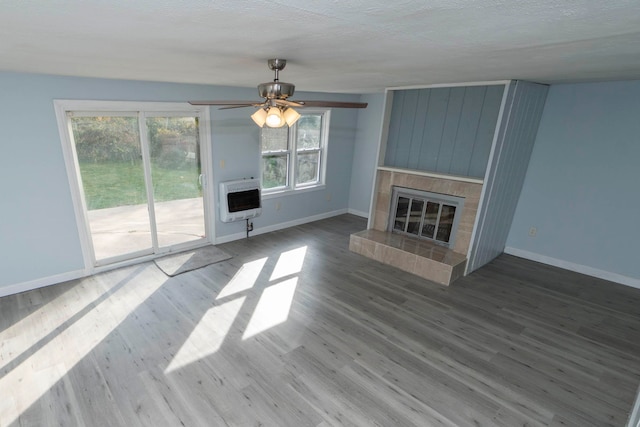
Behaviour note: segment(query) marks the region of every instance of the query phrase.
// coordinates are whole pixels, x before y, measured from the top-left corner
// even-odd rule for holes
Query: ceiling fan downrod
[[[285,68],[287,61],[284,59],[269,59],[268,61],[268,65],[269,69],[273,70],[275,74],[274,82],[280,81],[279,80],[279,71],[283,70]]]

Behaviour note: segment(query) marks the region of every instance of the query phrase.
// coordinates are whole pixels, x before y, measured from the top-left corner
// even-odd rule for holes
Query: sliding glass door
[[[151,180],[153,184],[154,205],[157,240],[158,247],[166,247],[199,239],[205,237],[205,221],[202,188],[202,179],[200,155],[200,146],[197,117],[158,116],[145,118],[150,151]]]
[[[208,241],[204,200],[206,183],[201,153],[202,149],[201,114],[196,112],[126,111],[106,111],[66,110],[65,114],[78,187],[88,237],[87,241],[93,265],[99,266],[147,255],[162,253],[201,245]]]

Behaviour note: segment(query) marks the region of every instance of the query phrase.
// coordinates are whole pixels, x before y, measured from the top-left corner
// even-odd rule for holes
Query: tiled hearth
[[[382,168],[378,170],[375,192],[376,201],[372,214],[372,228],[352,235],[350,241],[350,250],[386,264],[392,265],[403,270],[444,285],[448,285],[464,274],[466,263],[466,255],[468,251],[478,206],[482,185],[481,181],[456,177],[436,176],[419,172]],[[456,196],[464,198],[464,206],[462,210],[453,248],[448,248],[429,241],[392,233],[387,230],[389,219],[392,190],[394,186]]]
[[[403,270],[444,285],[448,285],[463,275],[466,264],[466,257],[442,246],[428,241],[392,233],[369,229],[351,235],[349,248],[352,251],[386,264],[392,265]]]

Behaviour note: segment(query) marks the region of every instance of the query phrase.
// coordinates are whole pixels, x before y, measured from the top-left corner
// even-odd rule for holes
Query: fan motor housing
[[[283,82],[269,82],[258,85],[259,95],[264,98],[271,99],[285,99],[290,96],[294,95],[295,85],[289,83]]]

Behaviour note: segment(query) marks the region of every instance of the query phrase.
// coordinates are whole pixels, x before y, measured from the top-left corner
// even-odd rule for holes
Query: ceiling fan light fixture
[[[289,127],[290,127],[300,118],[300,114],[295,110],[294,109],[289,107],[285,109],[283,113],[284,119]]]
[[[266,117],[265,122],[268,127],[273,127],[275,128],[282,127],[286,122],[281,111],[278,107],[270,107],[266,113]]]
[[[251,115],[251,117],[256,124],[260,127],[263,127],[265,124],[267,116],[267,112],[262,108],[261,108]]]

